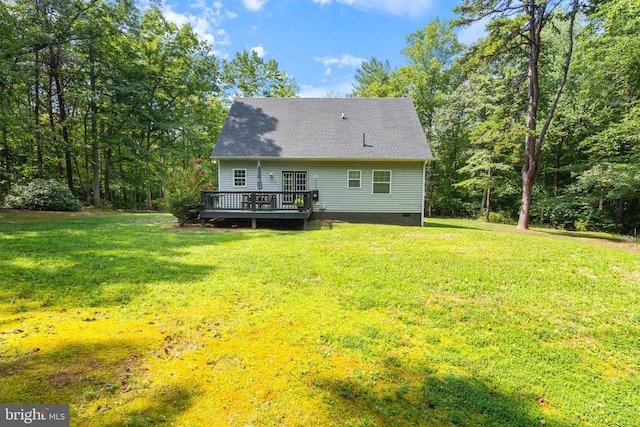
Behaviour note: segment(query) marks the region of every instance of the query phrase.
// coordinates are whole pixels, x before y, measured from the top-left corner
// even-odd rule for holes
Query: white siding
[[[282,171],[308,171],[308,190],[319,190],[319,199],[314,210],[318,211],[323,205],[327,212],[368,212],[391,213],[421,213],[423,204],[424,163],[420,161],[407,162],[345,161],[290,161],[261,159],[263,191],[282,191]],[[221,191],[256,191],[257,171],[257,160],[230,160],[220,159],[219,164],[219,183]],[[388,170],[392,171],[391,184],[391,194],[373,194],[372,179],[374,170]],[[233,186],[233,169],[247,169],[247,186],[243,189]],[[348,170],[361,170],[361,188],[348,188]]]

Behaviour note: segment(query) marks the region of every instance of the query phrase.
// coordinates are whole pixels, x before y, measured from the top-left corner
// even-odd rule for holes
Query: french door
[[[296,196],[294,193],[309,191],[307,189],[307,171],[282,171],[282,191],[291,193],[284,195],[283,203],[288,204],[292,204]]]

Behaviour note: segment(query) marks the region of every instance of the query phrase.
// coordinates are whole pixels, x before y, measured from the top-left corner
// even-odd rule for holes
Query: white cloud
[[[343,4],[367,11],[376,11],[395,15],[417,17],[423,16],[429,10],[434,6],[435,0],[313,0],[314,4],[327,5],[334,3]]]
[[[171,5],[163,2],[162,11],[165,17],[170,21],[180,26],[189,24],[200,39],[208,43],[214,49],[214,53],[219,54],[215,47],[230,44],[228,33],[223,29],[218,27],[226,20],[235,18],[237,14],[227,11],[222,3],[218,1],[213,2],[209,7],[204,0],[200,0],[191,4],[191,9],[194,9],[194,13],[189,12],[183,13],[175,11]]]
[[[315,57],[314,59],[318,62],[322,63],[325,67],[336,66],[340,68],[348,67],[355,68],[359,67],[365,60],[364,58],[359,58],[349,54],[343,54],[338,57],[324,56],[326,57]]]
[[[266,54],[267,53],[263,46],[258,45],[251,48],[251,51],[255,52],[258,56],[258,57],[263,58]]]
[[[188,13],[180,13],[173,10],[169,5],[165,4],[163,7],[163,13],[167,20],[173,22],[179,26],[183,26],[189,24],[200,39],[205,41],[212,46],[215,42],[214,29],[212,23],[203,16],[198,16]]]
[[[163,5],[163,13],[166,18],[170,21],[180,26],[187,24],[190,20],[189,15],[176,12],[172,10],[171,6],[167,5]]]
[[[227,46],[231,44],[231,42],[228,33],[223,29],[217,29],[215,33],[215,42],[216,46]]]
[[[244,7],[250,11],[255,12],[261,10],[268,0],[242,0],[242,3]]]
[[[333,76],[334,67],[338,69],[347,68],[356,69],[366,60],[363,58],[359,58],[349,54],[343,54],[337,57],[330,56],[318,57],[314,57],[314,61],[322,63],[325,68],[324,75],[328,78]],[[342,83],[336,83],[340,86],[339,90],[334,87],[332,88],[320,88],[313,90],[316,95],[318,91],[324,90],[327,92],[331,92],[350,93],[352,90],[352,83],[350,82],[346,84]],[[302,89],[304,94],[304,86],[303,84]],[[351,73],[349,77],[353,77]]]

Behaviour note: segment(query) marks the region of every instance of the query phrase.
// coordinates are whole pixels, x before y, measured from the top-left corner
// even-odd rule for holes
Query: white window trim
[[[392,191],[391,192],[392,186],[392,171],[390,170],[372,170],[372,194],[377,195],[390,195]],[[374,177],[376,172],[388,172],[389,174],[389,179],[388,183],[387,182],[379,181],[375,181]],[[381,184],[387,184],[389,185],[389,192],[387,193],[383,193],[375,192],[375,185],[376,183]]]
[[[347,173],[347,189],[361,189],[362,187],[362,171],[360,170],[348,170]],[[356,180],[349,177],[351,172],[359,172],[358,185],[357,187],[353,187],[349,185],[351,180]]]
[[[233,169],[232,172],[232,181],[233,187],[240,188],[245,188],[247,185],[247,170],[245,169]],[[236,171],[243,171],[244,173],[244,185],[236,185]]]

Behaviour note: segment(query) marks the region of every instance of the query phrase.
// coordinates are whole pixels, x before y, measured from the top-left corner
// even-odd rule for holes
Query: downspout
[[[426,168],[428,160],[425,160],[423,164],[422,175],[422,190],[421,213],[420,226],[423,227],[425,223],[425,200],[426,178]]]
[[[217,173],[218,177],[217,188],[218,186],[218,191],[220,191],[221,179],[221,164],[220,160],[218,160]]]
[[[220,191],[220,166],[220,159],[212,157],[210,157],[212,164],[216,165],[217,171],[216,169],[217,177],[217,185],[215,189],[218,191]]]

